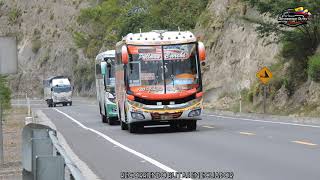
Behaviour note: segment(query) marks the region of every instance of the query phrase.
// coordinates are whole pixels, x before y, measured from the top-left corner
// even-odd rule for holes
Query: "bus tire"
[[[107,123],[107,120],[106,116],[105,116],[102,114],[101,113],[101,118],[103,123]]]
[[[128,125],[124,122],[121,120],[120,119],[121,130],[128,130]]]
[[[171,124],[170,122],[170,127],[174,130],[179,130],[179,123],[177,122],[172,122]]]
[[[187,122],[187,130],[191,131],[195,131],[197,127],[197,121],[195,120],[191,120]]]
[[[138,127],[137,124],[131,123],[128,124],[128,129],[130,133],[136,133],[138,131]]]
[[[115,124],[115,120],[112,118],[108,118],[108,121],[109,125],[114,125]]]

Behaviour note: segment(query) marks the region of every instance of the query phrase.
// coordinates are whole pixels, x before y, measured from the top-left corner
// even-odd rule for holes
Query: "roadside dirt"
[[[24,120],[27,113],[27,109],[23,108],[12,107],[12,109],[5,113],[3,121],[4,144],[4,164],[0,164],[0,180],[18,180],[22,179],[21,170],[22,172],[21,156],[22,158],[21,149],[21,141],[22,141],[21,137],[22,129],[24,126]]]

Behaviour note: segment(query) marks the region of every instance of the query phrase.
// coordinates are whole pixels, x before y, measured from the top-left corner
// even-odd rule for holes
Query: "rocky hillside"
[[[227,94],[239,93],[243,89],[250,89],[252,85],[256,82],[256,72],[264,66],[269,66],[275,62],[275,57],[279,51],[279,45],[272,42],[272,37],[268,38],[258,38],[258,35],[255,29],[257,25],[244,20],[243,17],[253,17],[260,16],[257,11],[248,8],[246,4],[238,0],[213,0],[208,6],[206,10],[202,15],[196,28],[196,32],[201,36],[207,47],[208,59],[208,65],[205,69],[205,74],[204,79],[208,102],[213,102]]]
[[[281,42],[276,41],[276,37],[272,35],[264,38],[260,37],[256,30],[259,25],[247,19],[271,20],[266,14],[260,14],[257,9],[242,1],[238,0],[212,0],[208,5],[206,10],[200,18],[195,30],[205,43],[207,47],[208,57],[208,65],[204,69],[204,78],[206,94],[205,103],[208,108],[226,110],[239,111],[240,96],[242,100],[242,110],[248,112],[262,112],[262,87],[259,83],[256,77],[257,71],[264,66],[271,68],[274,76],[267,88],[267,109],[268,113],[299,115],[308,115],[317,116],[320,109],[319,97],[320,98],[319,83],[305,76],[307,70],[302,68],[306,64],[298,64],[304,60],[301,56],[296,62],[290,57],[285,57],[283,52],[286,50]],[[288,52],[294,52],[294,50]]]
[[[73,68],[79,63],[87,60],[83,55],[82,51],[77,49],[74,45],[72,35],[72,30],[79,28],[76,24],[76,19],[79,13],[80,9],[89,6],[90,3],[80,0],[0,0],[0,35],[8,36],[16,36],[18,41],[19,73],[11,78],[11,86],[15,95],[23,94],[27,92],[30,95],[37,96],[41,95],[42,80],[50,76],[62,74],[68,76],[72,76]]]

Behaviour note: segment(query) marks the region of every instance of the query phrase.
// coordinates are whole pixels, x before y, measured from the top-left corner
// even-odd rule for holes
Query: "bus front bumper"
[[[127,110],[128,114],[127,117],[128,123],[139,122],[145,122],[149,121],[154,122],[163,122],[185,120],[202,120],[201,116],[203,109],[202,102],[202,98],[200,99],[196,99],[184,104],[170,105],[159,106],[155,105],[142,105],[138,103],[134,102],[128,102],[127,105],[128,109]]]
[[[117,108],[116,104],[107,104],[106,107],[107,116],[111,118],[117,118],[118,117]]]

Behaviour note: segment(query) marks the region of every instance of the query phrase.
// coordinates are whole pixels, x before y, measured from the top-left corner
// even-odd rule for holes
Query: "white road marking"
[[[211,129],[215,128],[213,126],[209,126],[203,125],[205,126],[201,126],[207,128]]]
[[[226,116],[214,115],[208,115],[208,116],[227,119],[232,119],[246,121],[256,122],[269,123],[274,124],[289,125],[296,126],[305,127],[320,128],[320,126],[314,125],[303,124],[293,123],[279,122],[273,121],[269,121],[256,119],[240,118]]]
[[[291,142],[304,145],[313,146],[317,146],[317,144],[312,143],[304,141],[293,141]]]
[[[248,132],[238,132],[243,135],[247,135],[252,136],[256,134],[249,132]]]
[[[177,172],[177,171],[161,163],[160,162],[149,157],[128,147],[118,142],[104,134],[98,131],[91,128],[89,128],[84,125],[67,114],[55,108],[53,109],[62,114],[77,124],[82,128],[86,130],[88,130],[96,134],[97,134],[105,139],[116,146],[117,146],[137,156],[154,165],[168,172]],[[181,180],[191,180],[193,179],[185,178],[181,178]]]

